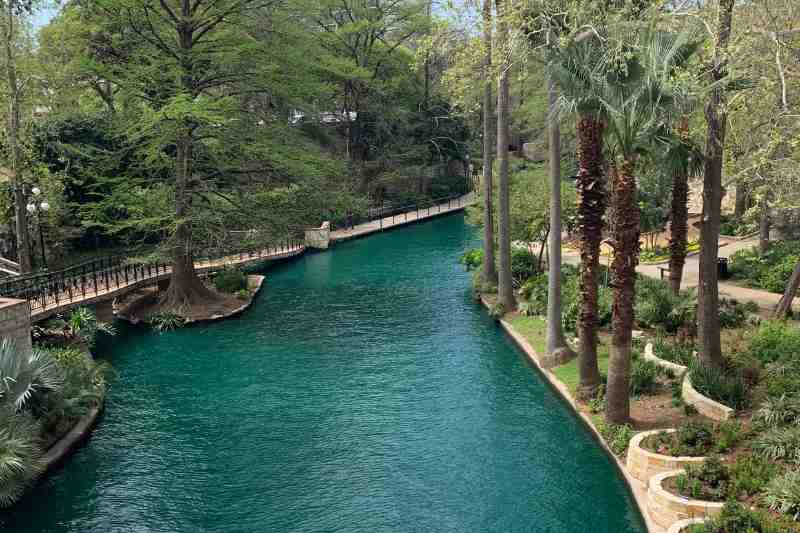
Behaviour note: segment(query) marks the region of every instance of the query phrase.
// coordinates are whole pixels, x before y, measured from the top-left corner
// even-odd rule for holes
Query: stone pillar
[[[8,338],[14,340],[18,349],[24,353],[30,353],[32,347],[31,334],[30,310],[28,301],[4,298],[0,298],[0,338]]]
[[[307,229],[305,232],[305,245],[309,248],[325,249],[329,248],[330,242],[330,222],[325,221],[320,228]]]

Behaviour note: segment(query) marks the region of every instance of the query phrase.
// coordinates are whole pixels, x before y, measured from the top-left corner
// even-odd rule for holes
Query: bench
[[[669,274],[670,270],[668,267],[663,267],[659,266],[658,268],[660,273],[660,279],[663,280],[664,280],[665,273]]]

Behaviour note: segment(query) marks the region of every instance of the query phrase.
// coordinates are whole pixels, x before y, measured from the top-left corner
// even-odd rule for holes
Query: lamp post
[[[37,186],[34,186],[31,190],[32,195],[29,202],[26,207],[28,213],[36,218],[38,227],[43,265],[45,270],[48,268],[47,263],[44,240],[42,226],[42,216],[49,210],[50,206],[48,202],[43,198],[41,189]]]

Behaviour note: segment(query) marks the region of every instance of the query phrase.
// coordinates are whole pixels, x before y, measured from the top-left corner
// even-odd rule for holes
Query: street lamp
[[[49,210],[50,206],[48,202],[44,199],[39,202],[39,198],[42,197],[42,191],[38,186],[34,186],[31,190],[32,195],[33,195],[26,207],[28,213],[36,218],[38,226],[41,250],[43,265],[46,271],[48,269],[42,227],[42,221],[41,216]]]

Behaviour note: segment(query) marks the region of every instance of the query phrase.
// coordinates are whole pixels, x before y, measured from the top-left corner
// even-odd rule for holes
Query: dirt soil
[[[149,316],[162,310],[162,307],[158,300],[161,293],[157,287],[145,287],[127,294],[115,302],[115,306],[118,316],[135,324],[143,321]],[[212,302],[208,302],[183,310],[179,313],[188,321],[201,321],[228,315],[242,307],[247,301],[228,294],[218,293],[219,299]]]

